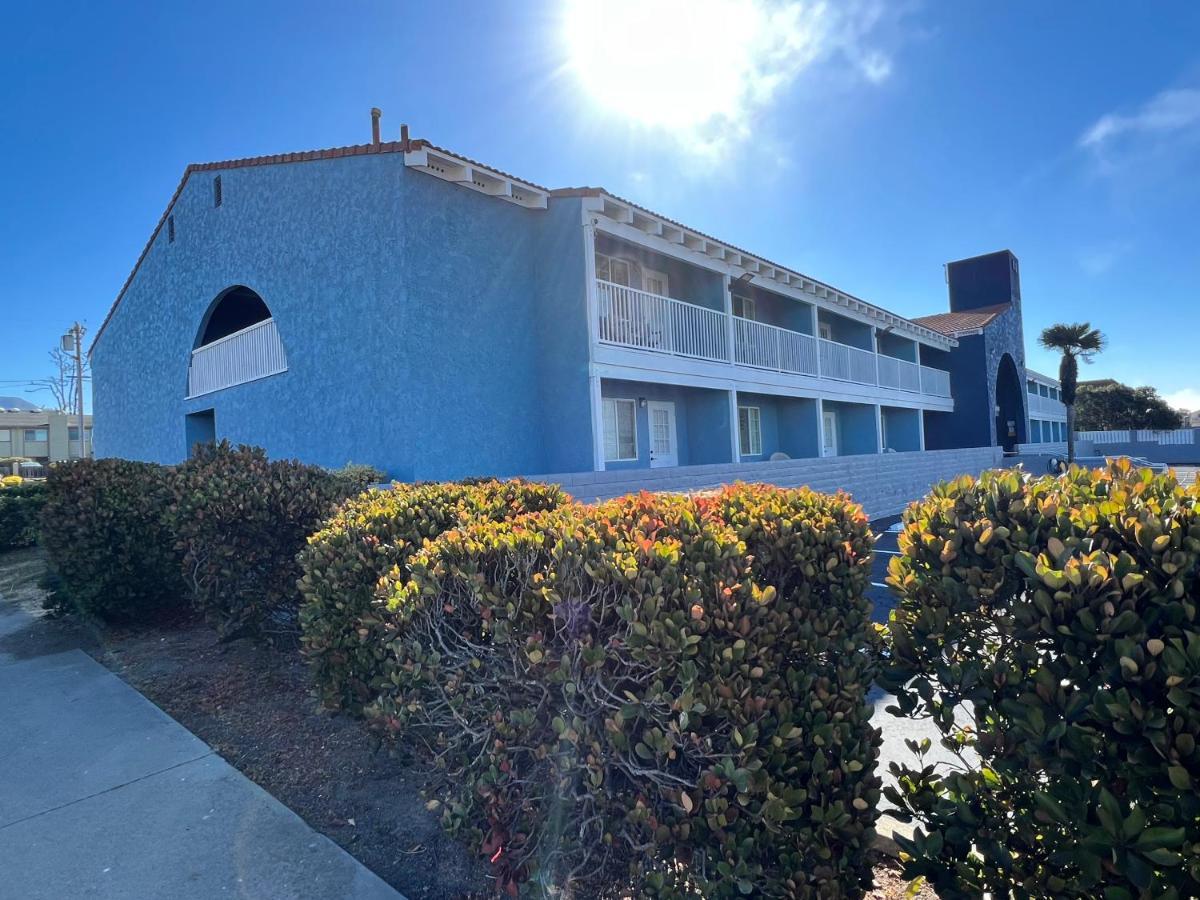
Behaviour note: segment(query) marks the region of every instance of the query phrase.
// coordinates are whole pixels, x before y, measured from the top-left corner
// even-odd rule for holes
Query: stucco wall
[[[176,242],[161,231],[93,352],[96,454],[175,463],[186,455],[185,414],[214,408],[218,438],[263,445],[273,457],[294,457],[320,464],[370,463],[401,479],[451,478],[483,473],[512,474],[591,466],[582,226],[578,199],[556,200],[549,211],[524,209],[405,168],[401,154],[389,154],[223,170],[223,206],[212,206],[212,173],[193,173],[174,207]],[[214,296],[233,284],[244,284],[259,293],[273,312],[288,359],[288,372],[186,401],[188,357],[201,321]]]
[[[861,504],[872,518],[896,515],[909,503],[925,495],[934,484],[965,474],[975,474],[1002,464],[1000,447],[979,448],[852,457],[841,457],[645,470],[637,472],[587,472],[547,476],[541,480],[558,482],[577,499],[585,501],[608,498],[639,490],[686,491],[700,490],[738,481],[770,483],[782,486],[806,485],[823,492],[846,490]]]

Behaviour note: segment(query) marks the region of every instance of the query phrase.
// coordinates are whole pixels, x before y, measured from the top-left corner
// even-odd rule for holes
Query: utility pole
[[[63,335],[61,345],[64,351],[73,352],[75,363],[77,430],[80,447],[79,458],[86,458],[90,455],[86,440],[84,419],[83,380],[82,339],[85,330],[77,320],[68,332]]]

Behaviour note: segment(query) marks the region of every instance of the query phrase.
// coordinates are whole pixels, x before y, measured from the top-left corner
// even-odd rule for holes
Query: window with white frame
[[[48,440],[48,429],[25,429],[24,434],[24,440],[27,442],[44,442]]]
[[[596,278],[602,280],[629,287],[637,287],[633,283],[633,270],[632,263],[628,260],[599,253],[596,253]]]
[[[833,341],[832,331],[832,327],[830,323],[825,321],[818,321],[818,337],[824,340]]]
[[[738,410],[739,428],[739,452],[743,455],[762,455],[761,413],[759,407],[739,406]]]
[[[732,306],[733,316],[749,320],[756,320],[756,307],[755,300],[751,298],[740,296],[736,294],[732,296]]]
[[[665,297],[669,297],[668,277],[665,273],[649,269],[643,267],[642,272],[642,289],[649,293]]]
[[[638,459],[636,431],[636,401],[629,399],[604,398],[602,402],[605,462],[633,461]]]

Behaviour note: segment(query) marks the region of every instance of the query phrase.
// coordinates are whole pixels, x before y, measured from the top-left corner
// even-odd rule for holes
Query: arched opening
[[[188,374],[188,397],[194,397],[287,371],[287,359],[276,321],[262,297],[248,287],[237,285],[224,290],[214,299],[199,326],[191,353]]]
[[[241,284],[224,290],[213,303],[201,326],[195,346],[201,347],[271,318],[271,312],[261,297],[253,290]]]
[[[1015,451],[1018,444],[1026,442],[1026,421],[1024,403],[1025,391],[1015,363],[1010,354],[1004,354],[998,368],[996,380],[996,433],[998,442],[1007,452]]]

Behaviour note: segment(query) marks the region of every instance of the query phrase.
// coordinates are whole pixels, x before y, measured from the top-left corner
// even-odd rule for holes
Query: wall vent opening
[[[175,240],[175,225],[174,216],[170,215],[167,220],[168,242],[172,244]]]
[[[213,185],[214,207],[221,207],[223,200],[221,175],[219,175],[214,178]]]

